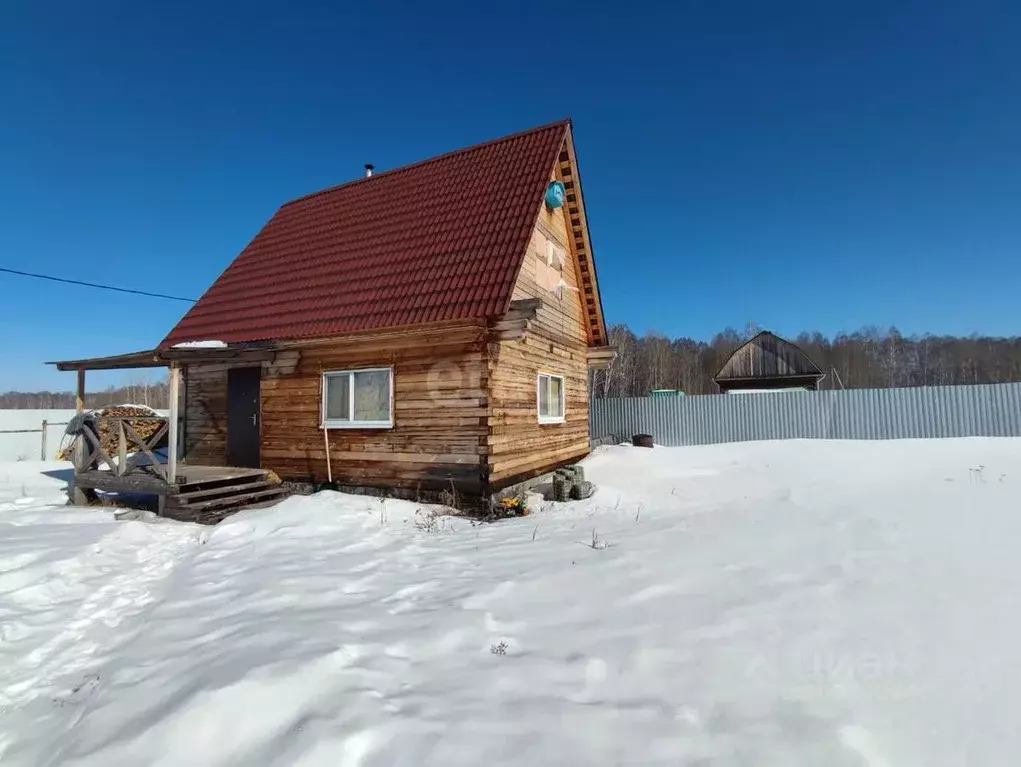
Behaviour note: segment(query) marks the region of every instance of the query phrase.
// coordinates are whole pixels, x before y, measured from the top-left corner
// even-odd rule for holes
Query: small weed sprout
[[[450,503],[443,503],[455,510],[460,510],[461,507],[459,501],[457,490],[452,477],[450,479],[450,488],[449,495]]]
[[[438,496],[438,502],[442,505],[453,509],[457,509],[457,498],[455,493],[447,490],[441,490]]]
[[[436,533],[440,531],[441,527],[439,519],[441,515],[438,510],[434,508],[423,514],[422,509],[417,509],[415,513],[416,518],[415,527],[422,532],[431,533]]]

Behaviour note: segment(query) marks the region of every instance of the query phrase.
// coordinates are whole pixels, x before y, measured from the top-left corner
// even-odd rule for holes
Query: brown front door
[[[256,468],[260,467],[260,393],[261,367],[228,368],[227,454],[229,466]]]

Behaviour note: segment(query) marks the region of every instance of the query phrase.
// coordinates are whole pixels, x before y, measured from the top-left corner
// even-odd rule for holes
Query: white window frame
[[[342,370],[323,371],[321,378],[321,409],[320,428],[331,429],[393,429],[394,398],[394,371],[392,366],[383,367],[361,368]],[[389,375],[389,407],[387,420],[363,421],[332,419],[327,419],[327,379],[331,377],[349,376],[349,399],[348,408],[349,416],[353,419],[354,411],[354,374],[359,373],[380,372],[385,370]]]
[[[566,410],[566,384],[564,376],[559,374],[549,373],[540,371],[537,376],[536,397],[538,419],[538,423],[543,424],[561,424],[565,422]],[[561,416],[544,416],[541,411],[541,390],[545,380],[547,388],[549,385],[549,381],[554,378],[559,379],[561,383],[562,408],[561,406]],[[551,393],[548,389],[546,394],[550,395]]]

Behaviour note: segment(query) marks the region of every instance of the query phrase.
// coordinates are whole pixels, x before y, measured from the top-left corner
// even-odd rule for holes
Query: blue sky
[[[218,9],[205,4],[31,3],[0,10],[0,266],[198,297],[284,200],[358,176],[365,161],[384,169],[566,116],[572,116],[607,321],[697,338],[752,321],[783,334],[896,325],[904,332],[1016,334],[1021,326],[1021,5],[1007,2],[704,2],[663,3],[414,4],[367,7],[253,3]],[[71,376],[44,368],[43,360],[135,350],[156,344],[186,306],[74,288],[0,274],[0,389],[71,388]]]

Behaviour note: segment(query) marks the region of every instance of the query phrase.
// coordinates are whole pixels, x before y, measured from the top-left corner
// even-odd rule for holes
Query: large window
[[[538,375],[537,395],[538,411],[538,419],[540,423],[560,423],[564,421],[565,404],[564,381],[563,376],[542,373]]]
[[[393,424],[393,407],[392,368],[375,368],[357,370],[324,372],[322,384],[322,421],[326,428],[391,428]]]

